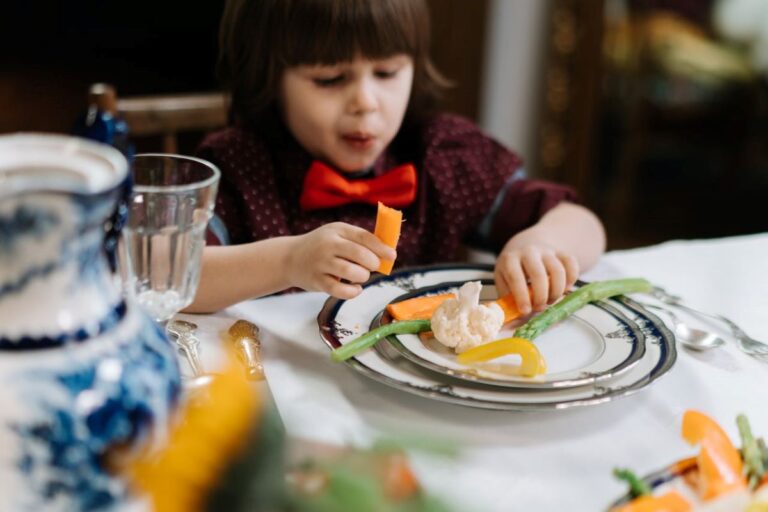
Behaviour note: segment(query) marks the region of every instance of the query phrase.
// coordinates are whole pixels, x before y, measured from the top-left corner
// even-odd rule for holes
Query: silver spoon
[[[671,320],[676,337],[683,345],[693,350],[702,351],[718,347],[724,344],[725,340],[714,333],[700,329],[690,327],[682,321],[669,309],[649,304],[642,304],[646,307],[649,307],[664,312]]]
[[[718,320],[726,324],[731,330],[738,343],[739,348],[745,353],[754,357],[761,358],[768,357],[768,343],[756,340],[748,335],[733,321],[719,314],[708,313],[691,307],[684,303],[680,297],[669,293],[659,287],[654,287],[651,293],[654,297],[667,304],[681,308],[689,312],[712,319]]]

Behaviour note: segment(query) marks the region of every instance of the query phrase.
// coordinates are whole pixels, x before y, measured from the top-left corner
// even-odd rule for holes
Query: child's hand
[[[371,272],[379,268],[381,259],[396,259],[396,251],[382,242],[369,231],[346,223],[337,222],[325,225],[310,232],[296,237],[293,249],[286,263],[288,275],[292,285],[309,291],[322,291],[340,299],[350,299],[361,293],[362,287],[358,284],[368,280]]]
[[[578,261],[574,256],[558,251],[544,243],[515,243],[514,237],[498,256],[495,267],[495,281],[500,296],[511,292],[520,311],[524,314],[545,309],[547,305],[557,300],[575,283],[580,271]]]

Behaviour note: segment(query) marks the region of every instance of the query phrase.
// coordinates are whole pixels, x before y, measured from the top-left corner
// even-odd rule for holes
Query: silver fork
[[[748,335],[733,321],[721,315],[706,312],[695,309],[683,303],[681,297],[669,293],[661,287],[654,287],[650,294],[655,298],[667,304],[675,306],[693,313],[713,319],[721,321],[729,327],[737,341],[739,348],[745,353],[757,357],[768,357],[768,344],[754,339]]]
[[[169,333],[173,335],[175,343],[184,353],[189,363],[193,373],[193,376],[198,377],[203,375],[202,366],[200,362],[199,351],[199,340],[194,333],[198,326],[192,322],[181,320],[174,320],[168,323],[167,329]]]

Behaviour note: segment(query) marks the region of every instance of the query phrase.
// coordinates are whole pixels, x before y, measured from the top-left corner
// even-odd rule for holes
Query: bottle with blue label
[[[127,123],[118,116],[116,88],[108,84],[102,83],[96,83],[90,87],[88,97],[88,109],[77,119],[73,131],[74,135],[109,145],[119,150],[126,158],[130,167],[135,150],[129,139],[129,129]],[[104,248],[109,265],[113,272],[117,270],[117,246],[120,232],[127,220],[128,210],[127,205],[132,189],[131,176],[129,171],[122,186],[123,195],[117,202],[116,208],[105,224]]]
[[[75,135],[111,145],[123,153],[130,162],[134,152],[134,148],[129,139],[129,128],[126,122],[118,116],[117,105],[117,95],[114,87],[104,83],[96,83],[90,87],[88,97],[88,108],[77,120],[73,131]]]

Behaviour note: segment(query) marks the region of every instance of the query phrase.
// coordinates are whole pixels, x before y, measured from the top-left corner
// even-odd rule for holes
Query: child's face
[[[361,58],[331,66],[321,65],[303,65],[287,68],[284,73],[281,85],[281,99],[284,119],[291,133],[310,154],[335,166],[341,172],[356,172],[370,167],[395,136],[401,125],[409,100],[413,78],[413,62],[409,55],[396,55],[382,60],[369,60]]]

